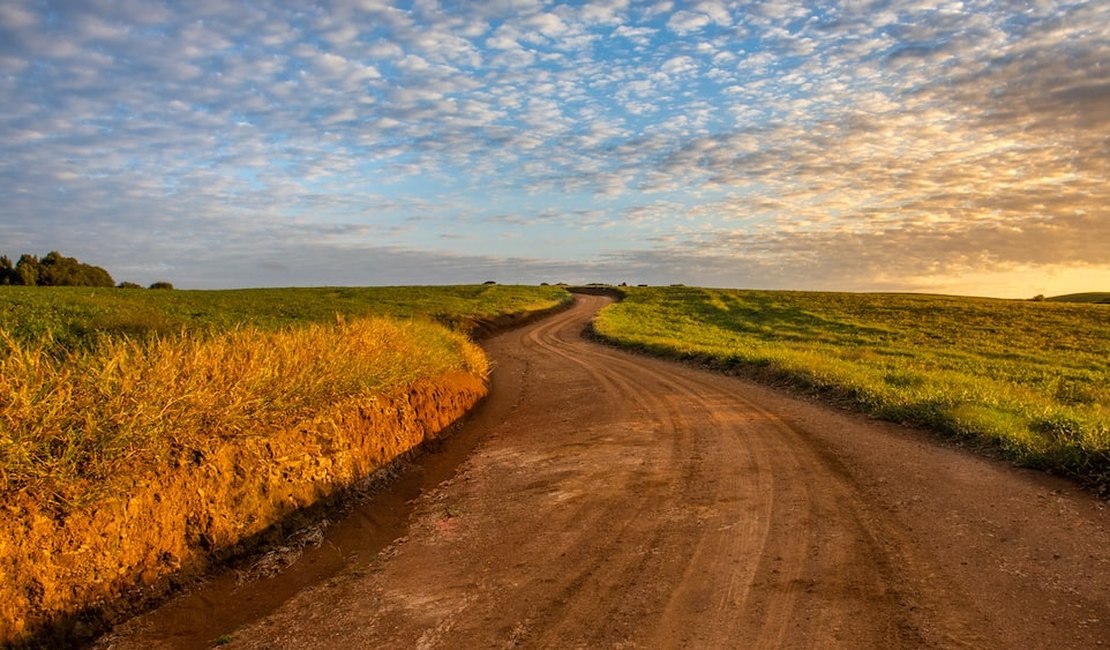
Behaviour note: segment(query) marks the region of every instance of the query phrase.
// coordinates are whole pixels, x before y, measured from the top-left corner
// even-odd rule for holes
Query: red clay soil
[[[909,647],[1042,648],[1095,647],[1110,640],[1110,517],[1103,503],[1065,481],[964,452],[912,430],[871,420],[732,377],[614,350],[580,336],[590,317],[609,299],[582,296],[575,307],[530,327],[501,335],[486,344],[496,364],[493,394],[466,427],[481,430],[481,441],[452,476],[417,497],[403,535],[382,552],[294,596],[266,618],[232,631],[222,641],[235,648],[699,647]],[[140,634],[111,638],[108,647],[152,646]]]

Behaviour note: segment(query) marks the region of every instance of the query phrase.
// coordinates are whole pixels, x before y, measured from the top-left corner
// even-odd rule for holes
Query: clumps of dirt
[[[296,428],[272,436],[216,441],[210,449],[197,450],[195,463],[176,466],[151,466],[124,494],[60,516],[29,499],[11,499],[0,505],[4,526],[0,528],[0,645],[68,645],[97,634],[107,623],[144,602],[154,601],[216,563],[238,554],[270,528],[303,509],[354,487],[381,467],[442,432],[473,408],[488,392],[480,377],[460,373],[418,383],[396,393],[348,400]],[[278,569],[323,534],[319,528],[305,530],[283,544],[284,550],[265,555],[248,573]]]
[[[236,572],[236,584],[241,584],[274,576],[295,563],[301,556],[307,547],[319,547],[323,542],[325,537],[324,532],[329,523],[327,519],[323,519],[316,524],[300,529],[283,541],[282,545],[272,548],[255,560],[244,570]]]

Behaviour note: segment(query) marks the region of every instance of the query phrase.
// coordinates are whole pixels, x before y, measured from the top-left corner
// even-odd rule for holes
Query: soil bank
[[[302,508],[325,501],[447,428],[476,405],[488,392],[484,380],[469,374],[458,373],[417,383],[397,392],[342,402],[300,426],[273,436],[235,438],[196,454],[192,463],[174,467],[150,467],[123,495],[61,517],[28,500],[7,500],[0,508],[0,642],[50,646],[73,643],[96,633],[104,622],[166,593],[173,585],[254,544],[274,526]]]

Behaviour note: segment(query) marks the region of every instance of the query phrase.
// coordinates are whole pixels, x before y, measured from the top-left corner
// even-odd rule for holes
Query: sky
[[[870,0],[811,2],[706,0],[693,2],[495,0],[483,2],[353,0],[270,2],[123,0],[0,1],[0,251],[10,256],[53,250],[108,269],[117,281],[169,281],[179,288],[472,283],[611,282],[778,289],[929,292],[1010,297],[1110,290],[1110,2]]]

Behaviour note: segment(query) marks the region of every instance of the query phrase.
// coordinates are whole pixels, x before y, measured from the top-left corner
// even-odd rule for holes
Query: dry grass
[[[152,338],[104,337],[94,345],[60,354],[48,339],[28,345],[0,328],[0,495],[21,492],[64,506],[82,505],[120,482],[130,472],[149,463],[178,463],[207,448],[214,439],[265,434],[294,425],[338,400],[395,389],[416,380],[440,376],[451,371],[488,372],[483,352],[461,335],[427,322],[367,318],[327,325],[316,324],[271,331],[248,326],[214,334],[187,332]]]

